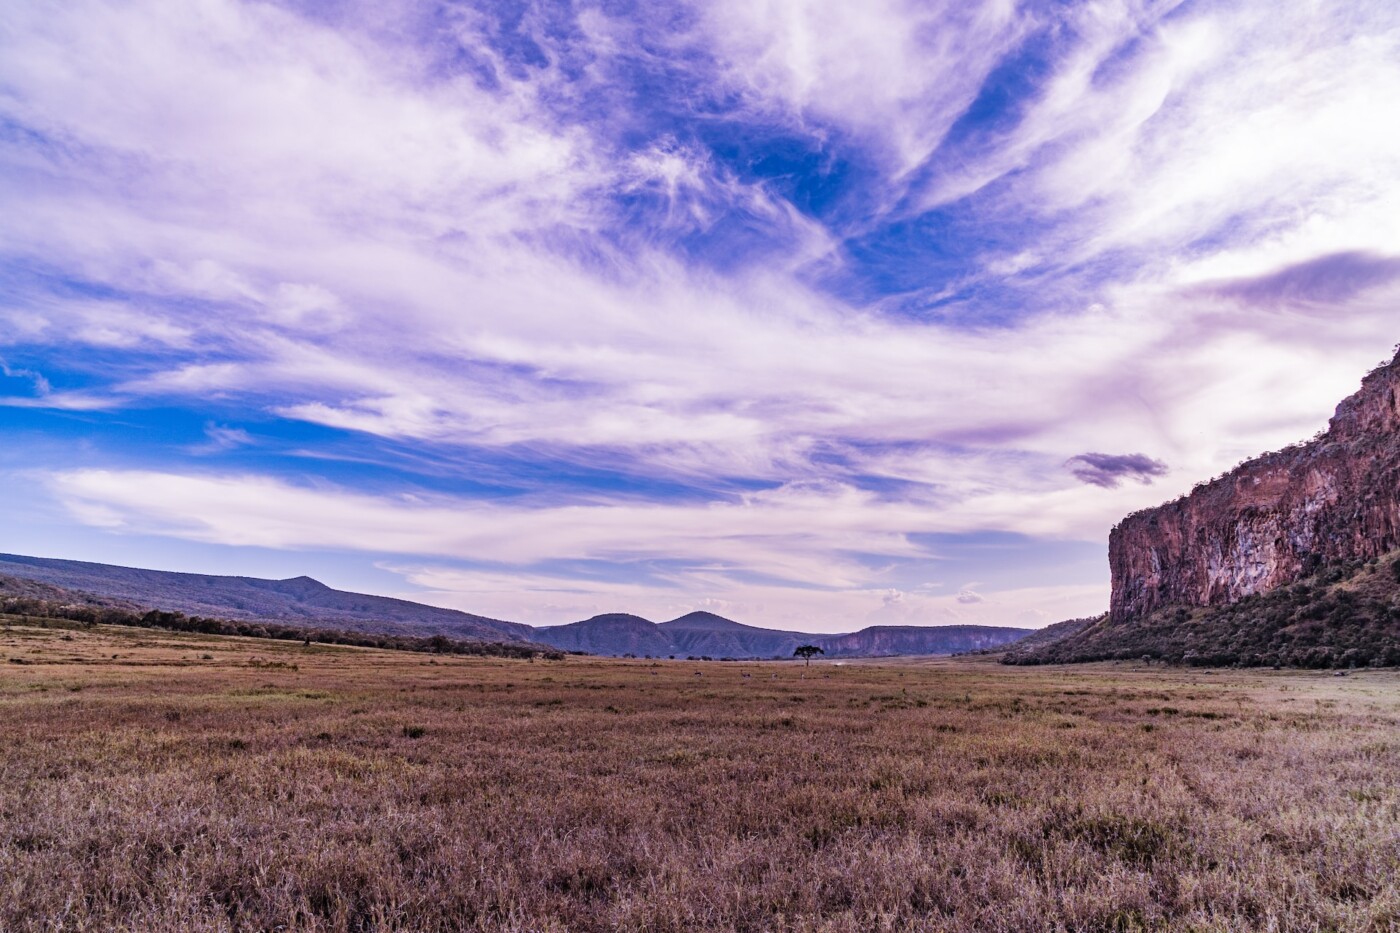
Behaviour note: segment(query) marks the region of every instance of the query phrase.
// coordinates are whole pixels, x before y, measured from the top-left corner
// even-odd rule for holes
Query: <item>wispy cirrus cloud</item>
[[[815,121],[868,140],[896,178],[924,161],[976,99],[989,74],[1032,28],[1035,16],[1030,10],[1005,0],[981,4],[927,3],[881,0],[858,7],[796,0],[760,4],[733,2],[700,5],[702,28],[718,63],[719,79],[739,92],[750,107],[801,127]]]

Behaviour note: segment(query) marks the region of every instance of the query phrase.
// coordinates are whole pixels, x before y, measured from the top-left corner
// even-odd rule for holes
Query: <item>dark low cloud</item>
[[[1150,484],[1153,478],[1165,475],[1168,469],[1167,464],[1142,454],[1123,454],[1117,455],[1091,452],[1072,457],[1066,463],[1075,477],[1085,483],[1106,488],[1114,488],[1126,479],[1136,480],[1144,484]]]
[[[1294,304],[1335,304],[1344,302],[1369,289],[1400,278],[1400,257],[1387,256],[1365,251],[1346,251],[1331,254],[1291,265],[1261,276],[1218,282],[1205,288],[1211,294],[1240,301],[1253,306],[1272,307]]]

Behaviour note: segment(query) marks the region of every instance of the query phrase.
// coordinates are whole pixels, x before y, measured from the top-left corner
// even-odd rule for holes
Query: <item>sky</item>
[[[617,610],[661,620],[702,608],[755,625],[827,632],[880,624],[1042,624],[1104,611],[1108,602],[1107,533],[1126,513],[1174,498],[1253,455],[1311,437],[1400,338],[1400,10],[1393,0],[1182,2],[942,2],[779,0],[524,2],[13,1],[0,18],[0,551],[195,572],[298,576],[534,624],[559,624]]]

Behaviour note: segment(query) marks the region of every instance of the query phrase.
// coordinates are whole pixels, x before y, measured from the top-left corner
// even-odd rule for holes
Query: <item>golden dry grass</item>
[[[354,930],[647,931],[1396,930],[1400,919],[1400,674],[1372,670],[1351,675],[1114,668],[1009,669],[987,662],[923,661],[813,665],[586,660],[531,662],[453,658],[122,629],[44,628],[0,621],[0,930]]]

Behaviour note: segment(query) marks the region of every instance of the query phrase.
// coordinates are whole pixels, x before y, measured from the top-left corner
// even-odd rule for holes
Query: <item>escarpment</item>
[[[1216,606],[1277,589],[1332,563],[1377,557],[1400,545],[1400,356],[1366,376],[1359,392],[1339,404],[1326,432],[1310,442],[1258,457],[1174,502],[1128,516],[1111,533],[1109,549],[1112,589],[1109,621],[1113,624],[1142,617],[1163,606]]]

